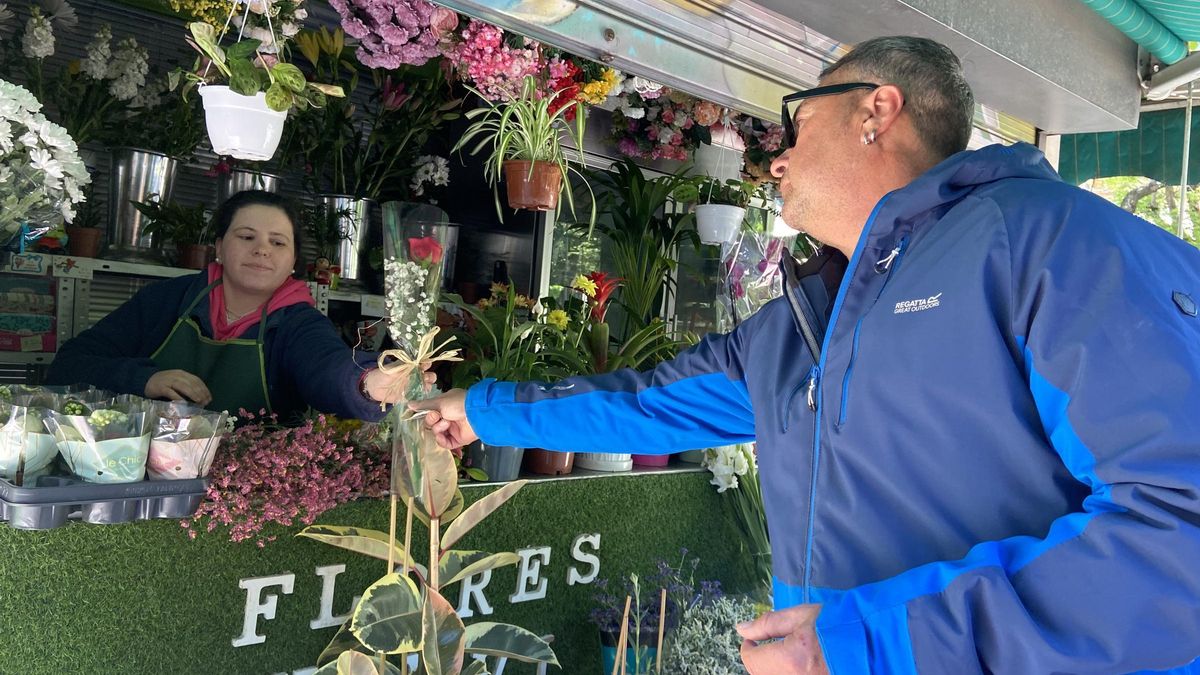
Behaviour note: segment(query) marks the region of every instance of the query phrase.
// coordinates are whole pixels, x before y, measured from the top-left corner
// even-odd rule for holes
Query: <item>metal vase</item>
[[[344,281],[357,281],[361,279],[368,265],[368,258],[371,242],[380,239],[378,232],[378,218],[379,208],[376,201],[342,195],[322,195],[318,197],[328,213],[343,213],[338,219],[340,230],[343,236],[338,247],[335,264],[340,266],[340,278]]]
[[[163,202],[170,200],[179,164],[178,159],[156,152],[123,147],[112,149],[108,209],[108,245],[105,256],[116,259],[160,262],[162,257],[153,236],[145,234],[146,219],[130,202],[145,202],[155,195]]]
[[[277,192],[282,179],[277,175],[248,169],[235,169],[229,173],[222,176],[217,185],[217,205],[223,204],[230,197],[242,191],[249,190],[260,190],[270,192]]]

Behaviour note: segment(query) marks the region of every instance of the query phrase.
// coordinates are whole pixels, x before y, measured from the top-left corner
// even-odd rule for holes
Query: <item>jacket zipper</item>
[[[810,498],[806,539],[803,584],[803,603],[811,603],[811,568],[812,548],[815,519],[816,490],[820,455],[820,419],[821,397],[820,383],[828,344],[835,330],[845,292],[851,282],[861,253],[859,248],[850,259],[837,294],[822,346],[820,359],[815,367],[810,380],[813,394],[811,401],[814,421],[814,435],[811,465]],[[862,246],[868,236],[879,211],[889,198],[890,192],[877,203],[865,223],[858,246]]]
[[[814,330],[800,306],[795,294],[801,291],[798,279],[793,280],[785,264],[783,268],[785,277],[784,282],[785,293],[793,313],[799,323],[803,337],[815,363],[821,356],[821,348],[816,339]]]
[[[836,425],[840,427],[846,420],[849,389],[859,349],[859,339],[864,317],[860,316],[855,326],[852,343],[852,352],[843,381],[842,386],[839,415]],[[889,255],[875,263],[875,270],[877,274],[888,274],[877,295],[877,299],[881,296],[884,290],[899,267],[910,238],[906,234],[899,241],[889,254]]]

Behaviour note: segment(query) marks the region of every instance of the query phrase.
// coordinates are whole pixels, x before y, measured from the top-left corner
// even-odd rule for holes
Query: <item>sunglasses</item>
[[[811,88],[807,90],[797,92],[784,96],[782,100],[781,118],[784,131],[784,148],[790,148],[795,145],[796,137],[796,130],[794,120],[794,115],[791,111],[791,103],[805,99],[829,95],[833,95],[861,89],[872,90],[877,89],[880,85],[872,83],[858,82],[851,82]]]

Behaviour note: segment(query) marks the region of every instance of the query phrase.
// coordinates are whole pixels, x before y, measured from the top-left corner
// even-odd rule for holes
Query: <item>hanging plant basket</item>
[[[557,208],[563,178],[561,169],[558,165],[550,162],[521,160],[510,160],[503,162],[508,201],[510,208],[538,211],[549,211]],[[533,166],[531,173],[530,166],[531,162]]]
[[[272,158],[280,142],[287,113],[273,110],[267,106],[265,94],[261,91],[252,97],[238,94],[225,85],[207,85],[199,88],[204,105],[207,131],[214,152],[218,155],[228,155],[240,160],[265,161]]]
[[[745,216],[746,210],[741,207],[724,204],[702,204],[695,207],[697,228],[701,241],[706,244],[719,244],[731,242],[738,231]]]

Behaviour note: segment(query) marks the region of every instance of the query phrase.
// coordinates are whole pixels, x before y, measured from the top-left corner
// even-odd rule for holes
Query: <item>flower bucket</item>
[[[221,176],[217,183],[217,203],[220,204],[236,193],[247,190],[260,190],[270,192],[277,192],[282,182],[281,178],[277,175],[249,169],[235,168],[228,173]]]
[[[623,472],[631,470],[633,465],[632,454],[604,453],[576,453],[575,467],[588,470],[608,472]]]
[[[104,253],[105,258],[137,262],[162,263],[161,238],[145,232],[148,218],[133,206],[132,201],[145,202],[156,196],[163,203],[170,201],[179,167],[178,159],[161,153],[129,147],[112,148],[110,159],[107,246]]]
[[[632,454],[632,461],[635,466],[650,467],[665,467],[669,464],[670,454],[654,455]]]
[[[745,216],[745,208],[723,204],[702,204],[695,207],[697,228],[701,241],[706,244],[719,244],[731,242],[738,231]]]
[[[564,475],[572,473],[575,453],[571,452],[561,452],[532,448],[526,450],[524,457],[524,466],[527,471],[541,475]]]
[[[266,161],[272,158],[280,142],[287,113],[272,110],[267,106],[264,92],[259,92],[253,97],[241,95],[222,85],[205,85],[199,89],[204,105],[207,131],[214,153],[218,155],[228,155],[241,160]]]
[[[489,481],[504,482],[515,480],[519,476],[524,452],[523,448],[508,446],[495,446],[486,444],[481,441],[476,441],[469,446],[468,454],[473,467],[483,470],[488,476]]]
[[[533,162],[532,173],[530,166],[531,162],[526,160],[509,160],[504,163],[504,169],[508,203],[511,208],[538,211],[550,211],[557,208],[563,177],[562,172],[557,164],[539,161]]]
[[[320,195],[319,199],[324,205],[328,213],[339,213],[338,224],[342,237],[337,248],[336,259],[331,262],[340,268],[339,278],[346,281],[359,281],[368,265],[368,254],[372,241],[380,241],[377,233],[379,208],[376,201],[344,195]]]
[[[92,227],[68,227],[66,229],[68,237],[68,253],[72,256],[79,257],[94,258],[98,256],[100,249],[101,229]]]

